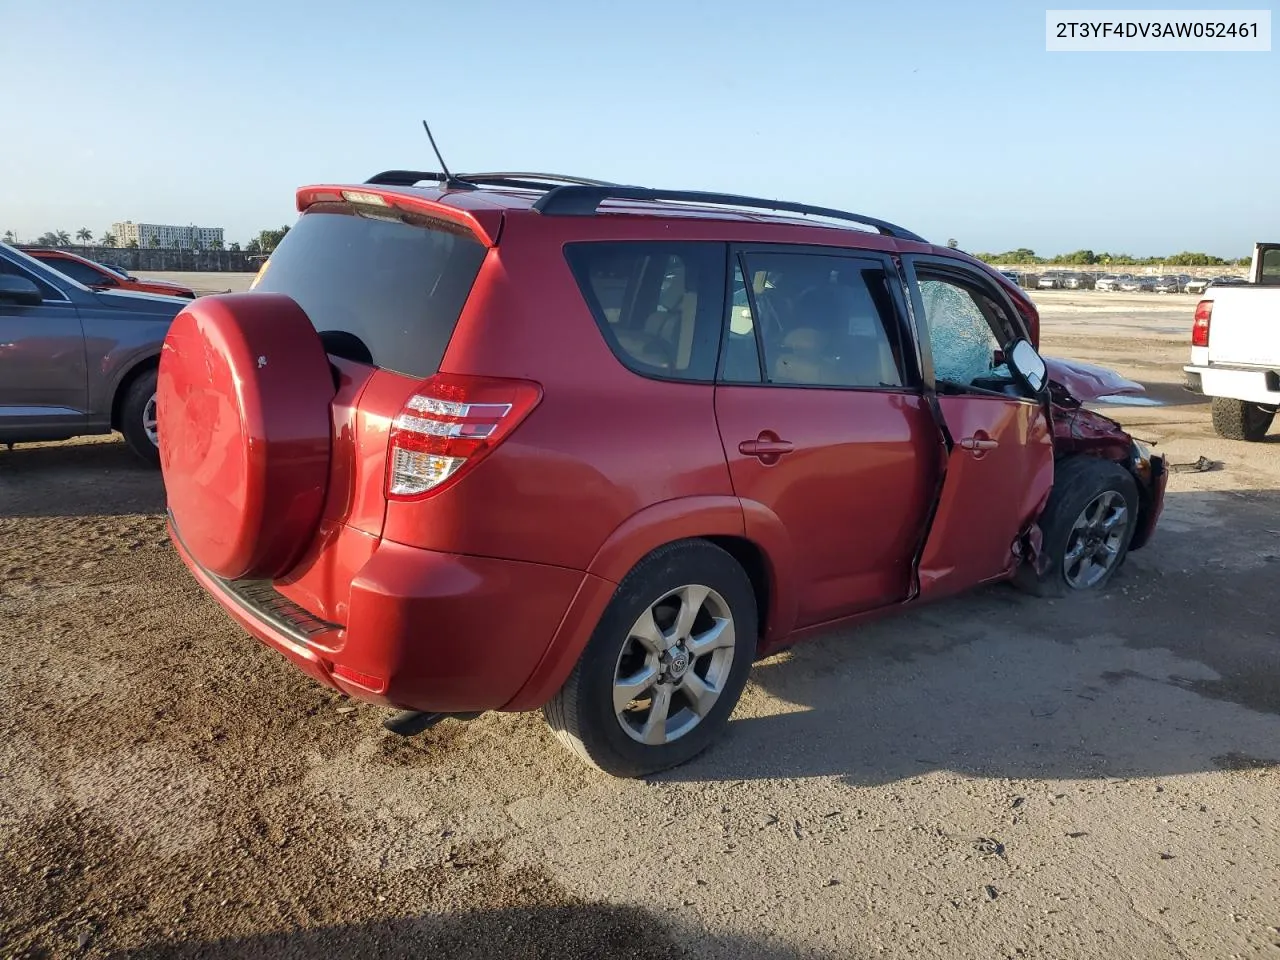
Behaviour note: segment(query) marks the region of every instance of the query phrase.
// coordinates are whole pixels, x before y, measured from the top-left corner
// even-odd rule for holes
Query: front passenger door
[[[1053,483],[1052,428],[1042,402],[1017,383],[1002,361],[1002,353],[1023,335],[1011,302],[987,277],[953,260],[922,257],[906,259],[915,316],[925,328],[919,332],[926,367],[931,367],[939,406],[954,445],[947,459],[940,499],[917,567],[921,598],[936,598],[1010,575],[1016,562],[1013,546],[1041,511]]]
[[[87,402],[87,368],[83,331],[77,309],[65,293],[51,283],[0,254],[0,271],[33,281],[45,299],[39,304],[23,304],[10,299],[0,299],[0,431],[12,428],[34,428],[63,423],[83,417]]]

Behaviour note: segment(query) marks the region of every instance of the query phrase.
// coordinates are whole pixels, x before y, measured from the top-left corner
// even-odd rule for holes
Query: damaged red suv
[[[299,218],[248,293],[198,299],[173,322],[159,368],[159,436],[173,541],[196,578],[245,629],[331,688],[403,711],[398,730],[448,715],[539,709],[568,748],[617,776],[650,773],[693,758],[724,728],[755,660],[819,632],[1007,578],[1040,595],[1097,589],[1151,535],[1163,506],[1164,461],[1068,391],[1088,373],[1037,355],[1038,315],[1028,297],[984,264],[879,220],[834,210],[727,195],[656,190],[533,174],[444,175],[392,170],[362,184],[310,186],[298,192]]]

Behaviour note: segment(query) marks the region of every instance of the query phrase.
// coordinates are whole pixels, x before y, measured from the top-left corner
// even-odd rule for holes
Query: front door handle
[[[742,441],[737,448],[742,455],[756,457],[766,464],[776,463],[782,455],[792,452],[795,446],[790,442],[783,440],[770,431],[762,431],[755,440]]]
[[[964,438],[959,441],[959,445],[962,449],[972,452],[976,460],[982,458],[987,451],[997,448],[1000,444],[983,431],[977,431],[974,436]]]

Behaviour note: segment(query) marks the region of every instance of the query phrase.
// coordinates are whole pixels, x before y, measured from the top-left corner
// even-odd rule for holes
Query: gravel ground
[[[21,447],[0,458],[0,957],[692,957],[1280,957],[1280,631],[1272,595],[1280,577],[1280,435],[1256,446],[1214,439],[1204,404],[1178,390],[1192,300],[1183,297],[1042,294],[1045,352],[1106,363],[1149,384],[1164,406],[1109,409],[1180,464],[1206,457],[1213,469],[1172,475],[1165,518],[1155,542],[1132,557],[1105,595],[1081,601],[1036,602],[1002,586],[819,641],[759,664],[725,740],[693,764],[647,781],[619,782],[579,767],[533,716],[488,715],[468,724],[451,721],[407,742],[381,731],[382,712],[319,688],[234,628],[188,577],[163,535],[161,484],[113,440]]]

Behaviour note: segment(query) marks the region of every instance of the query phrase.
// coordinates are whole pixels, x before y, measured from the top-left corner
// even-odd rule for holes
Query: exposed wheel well
[[[763,641],[769,616],[771,602],[770,573],[765,555],[755,543],[743,537],[716,535],[703,538],[727,552],[742,566],[750,581],[756,598],[758,618],[758,644]]]
[[[119,431],[121,420],[121,409],[124,399],[133,383],[141,376],[147,372],[157,370],[159,362],[159,356],[153,356],[138,362],[121,380],[117,386],[112,400],[111,417],[111,428]]]

